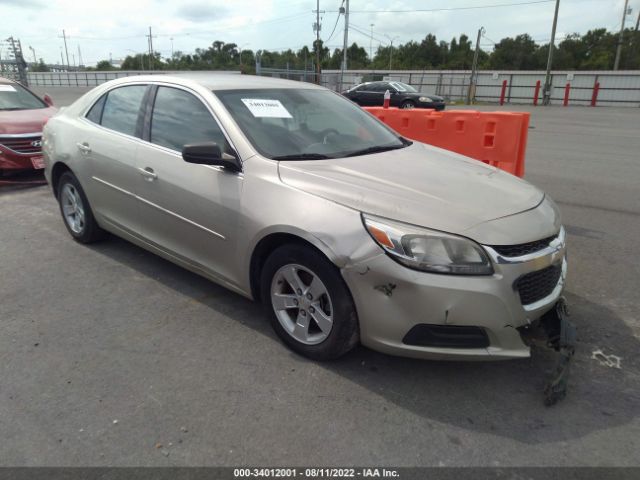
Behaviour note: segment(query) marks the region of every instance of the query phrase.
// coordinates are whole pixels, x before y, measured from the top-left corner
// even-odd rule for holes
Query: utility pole
[[[153,38],[152,33],[152,28],[150,25],[149,30],[148,40],[149,56],[149,64],[150,70],[154,70],[153,66],[154,62],[153,58],[154,56],[152,38]]]
[[[67,50],[66,34],[64,29],[62,30],[63,34],[65,53],[66,57],[67,67],[70,67],[69,61],[68,48]]]
[[[628,6],[628,0],[625,0],[619,36],[614,65],[614,70],[618,70],[621,56],[622,49],[624,38],[624,29]]]
[[[348,57],[347,53],[348,47],[349,12],[349,0],[345,0],[345,19],[344,30],[343,53],[343,72],[347,69],[347,65]]]
[[[76,64],[75,55],[76,54],[72,53],[72,57],[73,61],[74,69],[76,68]]]
[[[78,65],[79,67],[83,66],[83,63],[81,53],[80,45],[78,43],[77,47],[78,53],[78,58],[79,60]]]
[[[320,84],[320,75],[321,71],[320,64],[320,29],[321,31],[320,17],[319,0],[317,0],[317,4],[315,14],[316,12],[316,21],[313,26],[316,33],[316,40],[315,44],[316,56],[316,82],[314,83]]]
[[[477,66],[479,54],[480,46],[480,40],[485,31],[484,27],[481,27],[478,31],[477,38],[472,66],[472,68],[469,85],[466,104],[469,105],[471,104],[475,97],[476,77]]]
[[[551,72],[553,57],[553,53],[555,46],[555,38],[557,23],[559,8],[560,0],[556,0],[555,10],[552,28],[551,41],[550,39],[547,65],[545,78],[545,82],[543,90],[543,105],[549,105],[551,98]]]
[[[171,45],[171,57],[173,60],[174,50],[174,46],[173,42],[174,38],[172,37],[170,37]]]
[[[342,91],[344,86],[344,73],[348,66],[348,52],[347,54],[348,46],[348,41],[349,19],[349,0],[345,0],[345,19],[344,30],[343,53],[343,60],[341,72],[341,80],[340,91]]]
[[[372,23],[373,24],[370,24],[371,29],[370,40],[370,58],[371,62],[373,60],[372,49],[373,31],[373,27],[376,26]]]
[[[63,53],[62,48],[63,47],[60,47],[61,63],[62,66],[64,67]]]
[[[388,35],[385,34],[385,36],[390,42],[389,61],[389,70],[393,69],[392,68],[392,62],[393,44],[394,40],[398,39],[400,37],[396,36],[392,38]]]

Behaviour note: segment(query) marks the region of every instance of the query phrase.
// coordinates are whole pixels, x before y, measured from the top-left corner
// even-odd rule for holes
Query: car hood
[[[25,110],[4,111],[0,110],[0,135],[30,133],[41,132],[44,125],[58,110],[52,107],[39,109]]]
[[[416,142],[408,147],[383,153],[327,160],[279,162],[279,172],[282,183],[363,212],[447,232],[462,234],[485,222],[513,215],[536,207],[544,200],[544,193],[532,185],[514,176],[478,161],[435,147]],[[491,241],[485,238],[477,241]]]

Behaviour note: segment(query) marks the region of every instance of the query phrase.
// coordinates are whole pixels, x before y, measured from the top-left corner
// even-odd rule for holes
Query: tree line
[[[120,66],[122,70],[241,70],[247,73],[254,73],[257,58],[262,67],[302,70],[314,70],[316,51],[320,53],[321,69],[340,69],[344,52],[339,47],[332,51],[320,41],[309,47],[305,46],[296,51],[240,50],[236,44],[215,41],[207,48],[198,48],[192,53],[175,52],[171,58],[162,58],[158,52],[153,55],[141,54],[126,57]],[[472,67],[475,46],[470,38],[464,34],[447,42],[442,40],[438,41],[435,35],[429,34],[422,40],[409,42],[395,46],[379,46],[371,59],[366,48],[354,43],[348,48],[348,69],[439,69],[464,70]],[[566,36],[557,46],[554,52],[553,68],[557,70],[613,70],[619,34],[602,28],[589,31],[583,35],[573,34]],[[491,53],[480,49],[478,63],[480,69],[509,70],[540,70],[546,68],[549,44],[537,44],[527,33],[512,37],[507,37],[495,44]],[[624,33],[620,70],[640,69],[640,32],[628,28]],[[107,59],[98,63],[94,70],[108,70],[114,68]]]

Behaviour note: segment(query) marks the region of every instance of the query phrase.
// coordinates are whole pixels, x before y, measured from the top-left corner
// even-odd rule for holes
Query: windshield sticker
[[[4,84],[5,85],[0,84],[0,92],[16,92],[16,90],[13,86]]]
[[[272,118],[292,118],[291,114],[286,109],[279,100],[269,99],[240,99],[250,111],[254,117],[259,118],[263,117]]]

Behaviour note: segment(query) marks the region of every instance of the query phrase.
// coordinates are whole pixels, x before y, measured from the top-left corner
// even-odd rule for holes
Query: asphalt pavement
[[[553,363],[553,356],[536,352],[531,359],[493,363],[449,363],[395,358],[360,348],[339,361],[315,364],[292,353],[274,336],[259,306],[116,237],[87,247],[70,240],[49,187],[0,187],[0,465],[201,465],[576,466],[640,465],[640,301],[640,110],[628,108],[553,108],[508,107],[532,112],[525,178],[547,191],[559,204],[569,236],[569,276],[567,294],[579,339],[567,398],[553,408],[543,406],[542,388]],[[70,102],[79,92],[48,91],[59,106]],[[607,357],[591,358],[598,349]]]

